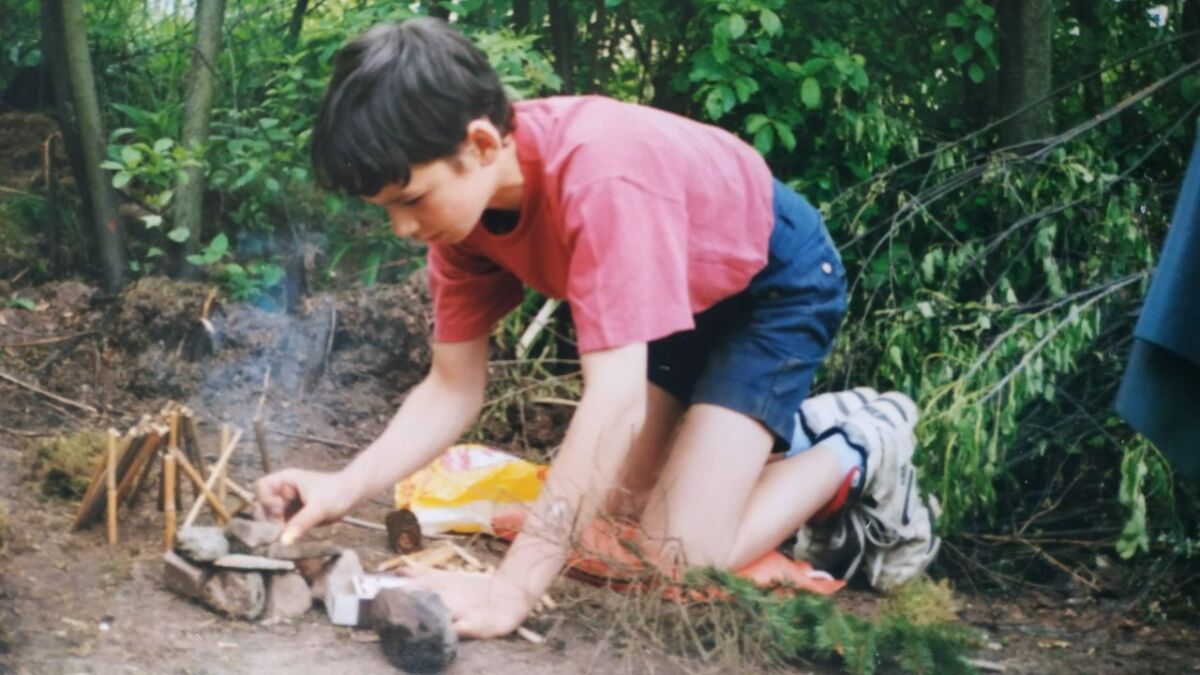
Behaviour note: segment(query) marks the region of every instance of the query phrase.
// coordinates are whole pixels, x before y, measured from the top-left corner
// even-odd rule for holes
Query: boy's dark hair
[[[336,56],[333,75],[325,93],[315,125],[310,156],[317,180],[322,186],[368,197],[376,194],[388,183],[408,184],[413,165],[456,155],[470,121],[485,116],[504,134],[512,131],[513,111],[499,78],[481,50],[439,18],[421,18],[374,26],[342,48]]]

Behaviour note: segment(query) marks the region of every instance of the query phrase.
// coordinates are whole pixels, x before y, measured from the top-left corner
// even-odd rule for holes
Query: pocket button
[[[826,261],[821,264],[821,270],[827,275],[831,274],[833,270],[831,263]]]

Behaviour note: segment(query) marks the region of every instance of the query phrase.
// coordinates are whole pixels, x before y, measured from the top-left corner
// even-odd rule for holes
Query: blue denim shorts
[[[777,180],[774,186],[774,223],[766,266],[753,277],[747,288],[695,316],[695,327],[649,343],[649,380],[685,404],[709,403],[739,412],[760,421],[776,438],[776,448],[785,447],[793,436],[795,411],[808,394],[816,369],[831,350],[833,338],[846,312],[846,279],[841,260],[815,207]]]

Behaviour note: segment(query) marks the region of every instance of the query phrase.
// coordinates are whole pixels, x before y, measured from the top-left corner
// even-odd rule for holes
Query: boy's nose
[[[395,211],[389,214],[393,231],[398,237],[405,238],[411,237],[417,231],[417,223],[415,219],[397,211]]]

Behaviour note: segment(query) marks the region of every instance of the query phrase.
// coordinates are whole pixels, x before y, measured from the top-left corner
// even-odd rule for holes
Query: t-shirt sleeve
[[[684,203],[622,178],[616,177],[594,181],[565,195],[563,206],[566,229],[575,239],[571,256],[567,294],[576,328],[579,349],[582,353],[653,340],[694,326],[688,287],[688,220]]]
[[[514,275],[486,257],[475,255],[454,245],[431,244],[428,249],[428,268],[434,320],[433,341],[438,342],[462,342],[488,334],[496,322],[519,304],[523,297],[522,284]]]

